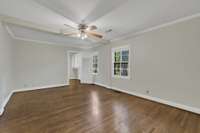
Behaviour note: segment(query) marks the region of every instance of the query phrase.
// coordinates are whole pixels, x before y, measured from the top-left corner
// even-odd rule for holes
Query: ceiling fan
[[[66,32],[67,31],[62,31],[62,35],[63,34],[66,36],[73,37],[77,37],[83,40],[87,38],[92,39],[99,40],[103,40],[103,34],[96,31],[97,30],[97,26],[93,25],[89,26],[86,24],[82,23],[80,24],[76,27],[75,27],[65,24],[64,25],[69,28],[73,30],[71,30]]]

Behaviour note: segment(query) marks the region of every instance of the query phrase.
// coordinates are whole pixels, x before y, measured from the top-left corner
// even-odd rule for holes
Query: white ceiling
[[[105,34],[105,39],[112,40],[131,33],[131,34],[165,23],[173,21],[177,19],[189,16],[200,13],[200,0],[0,0],[0,15],[2,15],[16,18],[17,20],[24,21],[31,24],[32,26],[35,25],[35,31],[33,28],[25,28],[29,25],[23,26],[9,25],[10,28],[16,36],[29,39],[41,41],[46,41],[54,43],[60,43],[68,45],[73,45],[85,47],[89,47],[94,46],[92,41],[87,40],[83,41],[75,38],[69,38],[53,34],[47,32],[41,31],[41,27],[48,29],[54,32],[59,32],[60,30],[66,28],[62,25],[66,23],[75,26],[83,20],[89,24],[94,24],[99,27],[99,31],[104,32],[109,29],[113,29],[113,33]],[[36,30],[38,28],[40,30]]]
[[[126,0],[34,0],[36,1],[42,5],[43,5],[62,15],[76,23],[81,23],[82,19],[86,21],[86,23],[95,21],[97,19],[103,16],[120,6],[124,3],[128,1]]]

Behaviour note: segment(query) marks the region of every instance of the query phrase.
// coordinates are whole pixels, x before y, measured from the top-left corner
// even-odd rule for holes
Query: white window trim
[[[130,63],[131,59],[130,61],[131,56],[131,52],[130,47],[129,45],[123,45],[125,46],[116,47],[112,48],[112,52],[111,50],[112,56],[112,63],[111,68],[112,66],[111,70],[112,74],[112,78],[119,79],[130,79],[131,77],[131,70],[130,66],[131,62]],[[120,73],[120,76],[116,75],[114,75],[114,59],[115,61],[114,57],[114,53],[117,51],[122,51],[123,50],[129,50],[128,66],[128,76],[121,76],[121,75]],[[121,73],[121,71],[119,72]]]
[[[96,52],[92,54],[92,75],[98,75],[99,73],[99,56],[98,52]],[[97,56],[97,73],[94,73],[93,70],[93,57],[96,56]]]

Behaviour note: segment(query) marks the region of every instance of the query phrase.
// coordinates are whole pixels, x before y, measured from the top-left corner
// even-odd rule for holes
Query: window
[[[98,74],[98,55],[96,54],[94,55],[93,56],[93,60],[92,58],[93,62],[92,66],[93,70],[92,69],[93,73],[94,74]]]
[[[130,68],[129,64],[130,66],[129,58],[130,50],[128,46],[124,46],[126,47],[114,48],[112,50],[112,75],[113,77],[126,78],[130,78]]]

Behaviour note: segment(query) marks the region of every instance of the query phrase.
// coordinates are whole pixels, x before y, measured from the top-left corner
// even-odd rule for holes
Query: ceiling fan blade
[[[75,32],[71,32],[73,33],[63,33],[63,35],[68,36],[75,36],[79,33]]]
[[[86,33],[95,37],[102,39],[103,37],[103,35],[97,32],[91,31],[87,31]]]
[[[88,30],[94,31],[92,30],[97,30],[97,26],[93,25],[91,26],[90,27],[89,25]]]
[[[88,37],[87,39],[91,41],[96,43],[97,42],[101,42],[102,39],[96,37],[89,34],[88,35],[87,33]]]
[[[105,40],[102,38],[98,38],[90,34],[86,34],[88,35],[88,39],[92,41],[93,42],[95,43],[93,44],[100,44],[98,43],[105,45],[109,43],[110,41],[109,40]]]
[[[86,33],[88,37],[88,39],[93,40],[91,41],[99,42],[103,40],[103,39],[93,35],[89,33]]]

